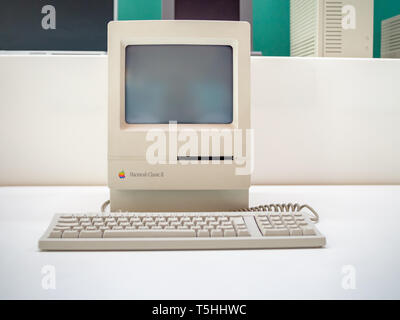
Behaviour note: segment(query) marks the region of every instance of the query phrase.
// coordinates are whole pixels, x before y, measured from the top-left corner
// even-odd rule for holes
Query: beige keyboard
[[[325,245],[325,238],[317,229],[309,217],[301,212],[283,213],[269,212],[249,213],[213,212],[211,213],[116,213],[94,214],[59,214],[55,215],[49,227],[39,241],[39,249],[44,250],[168,250],[191,249],[229,249],[321,247]]]

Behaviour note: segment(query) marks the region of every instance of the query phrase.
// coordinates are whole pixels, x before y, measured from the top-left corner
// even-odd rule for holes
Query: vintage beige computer
[[[112,211],[184,211],[235,210],[248,207],[248,191],[250,184],[250,172],[242,175],[237,174],[239,156],[251,156],[250,144],[246,146],[246,130],[250,129],[250,68],[249,23],[237,23],[169,21],[151,21],[109,24],[109,125],[108,148],[108,181]],[[233,139],[224,140],[224,133],[234,135],[234,129],[244,134],[240,150],[234,150]],[[185,143],[197,144],[190,149],[184,147]],[[213,142],[221,144],[216,151]],[[230,143],[224,147],[223,142]]]
[[[396,15],[396,16],[383,20],[381,26],[382,26],[381,37],[381,58],[400,58],[400,15]]]
[[[213,249],[299,247],[322,247],[326,238],[314,227],[319,216],[310,206],[295,204],[274,204],[248,208],[250,179],[252,164],[252,133],[250,123],[250,25],[246,22],[190,21],[123,21],[110,23],[108,28],[109,76],[108,179],[111,212],[105,212],[106,201],[99,214],[75,213],[56,214],[38,244],[41,250],[151,250],[174,249]],[[311,215],[300,212],[303,208],[310,210]]]
[[[290,0],[290,36],[291,56],[337,57],[348,57],[373,58],[373,32],[374,0]]]

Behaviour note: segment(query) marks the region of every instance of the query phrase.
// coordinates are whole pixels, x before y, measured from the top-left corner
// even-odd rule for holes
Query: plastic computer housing
[[[374,0],[290,0],[290,34],[291,56],[337,57],[349,57],[372,58],[373,54],[373,32]]]
[[[250,25],[246,22],[192,21],[126,21],[110,22],[108,26],[109,81],[108,144],[108,185],[110,189],[110,203],[112,211],[225,211],[248,207],[248,191],[250,184],[250,175],[238,175],[236,170],[238,166],[234,161],[215,161],[181,162],[172,154],[172,160],[164,164],[150,164],[146,159],[146,151],[150,143],[145,137],[150,129],[161,129],[168,133],[168,142],[171,135],[168,124],[128,124],[125,120],[125,48],[129,45],[169,45],[173,44],[188,45],[227,45],[232,47],[233,59],[233,122],[228,124],[176,124],[176,134],[185,129],[202,130],[208,131],[212,136],[215,129],[239,129],[245,131],[250,128]],[[247,139],[243,138],[240,147],[248,153],[250,146],[246,143]],[[166,148],[166,159],[171,159],[168,148]],[[223,153],[215,156],[231,156]],[[208,155],[198,154],[199,157]],[[210,154],[214,155],[210,149]]]
[[[382,22],[381,51],[381,58],[400,58],[400,14],[391,18],[383,20]]]

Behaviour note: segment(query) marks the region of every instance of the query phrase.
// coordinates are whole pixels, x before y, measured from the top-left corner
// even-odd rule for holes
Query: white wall
[[[252,125],[255,130],[256,154],[256,166],[252,181],[256,184],[400,184],[400,91],[394,75],[400,75],[400,60],[381,60],[254,57],[252,61]],[[106,184],[107,156],[107,56],[0,56],[0,185],[91,185]]]
[[[254,58],[252,62],[252,124],[255,129],[256,149],[255,156],[256,169],[252,181],[256,184],[400,184],[400,60],[365,59],[311,58]]]
[[[106,158],[107,124],[107,63],[106,56],[0,56],[0,148],[1,152],[0,167],[0,185],[76,185],[106,184]]]

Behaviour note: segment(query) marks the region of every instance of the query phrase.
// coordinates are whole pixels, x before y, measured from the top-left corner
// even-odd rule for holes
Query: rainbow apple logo
[[[122,171],[120,171],[118,175],[120,179],[124,179],[125,177],[125,173],[123,169]]]

